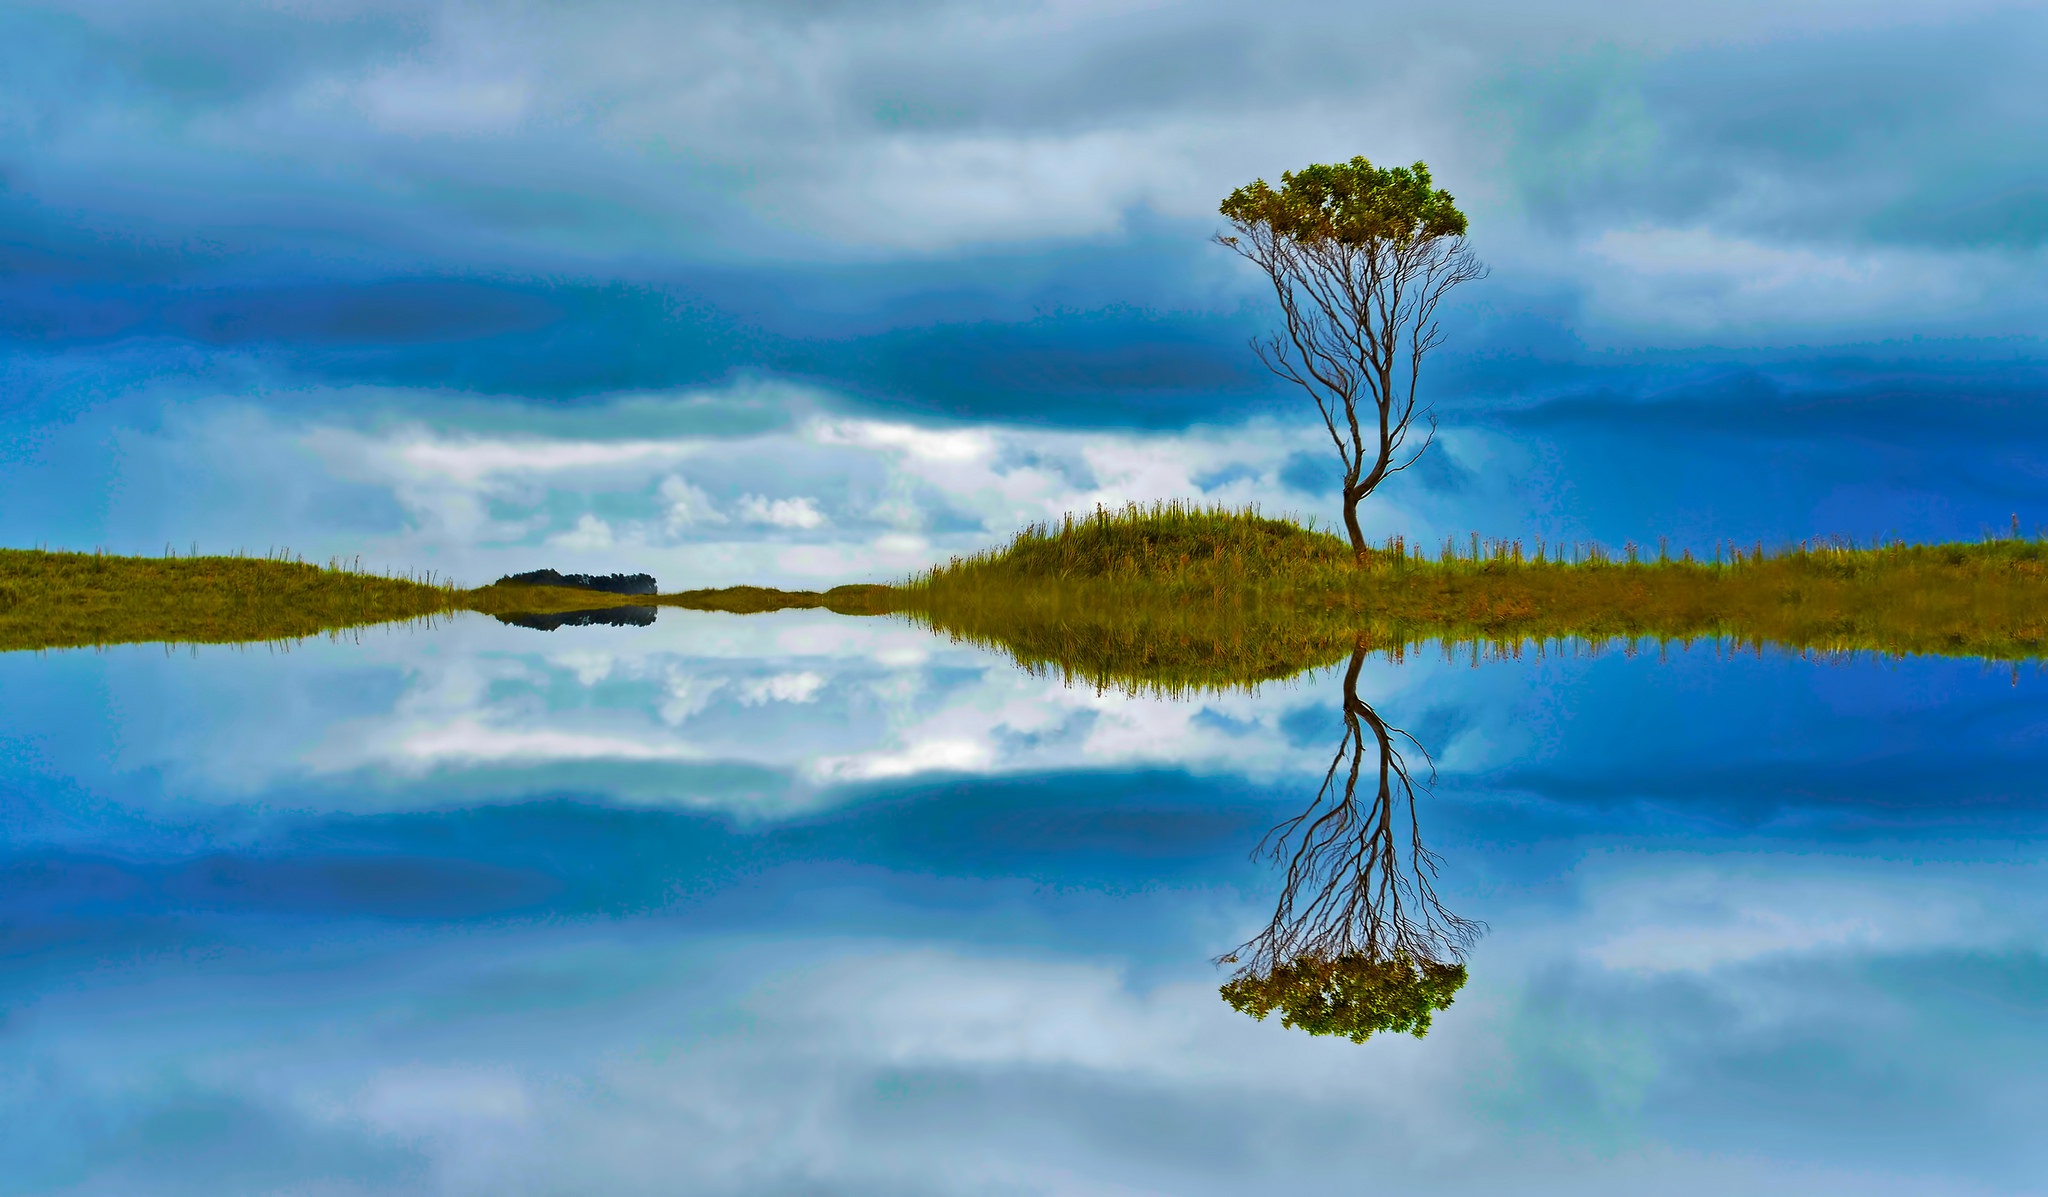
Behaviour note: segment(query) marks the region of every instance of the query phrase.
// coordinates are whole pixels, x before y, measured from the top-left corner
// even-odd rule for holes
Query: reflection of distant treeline
[[[621,606],[611,608],[548,613],[501,613],[494,616],[501,623],[543,631],[553,631],[562,627],[585,626],[627,626],[642,627],[655,624],[659,609],[652,606]]]

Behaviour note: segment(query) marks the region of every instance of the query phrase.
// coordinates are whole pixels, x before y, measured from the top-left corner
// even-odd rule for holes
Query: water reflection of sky
[[[2046,682],[1954,661],[1826,664],[1714,653],[1368,664],[1360,694],[1435,752],[1440,777],[1423,813],[1451,906],[1490,925],[1467,988],[1425,1041],[1384,1035],[1361,1047],[1250,1022],[1218,1001],[1211,962],[1270,912],[1272,874],[1246,856],[1263,829],[1307,800],[1338,738],[1333,676],[1181,704],[1066,687],[898,623],[798,613],[747,619],[667,611],[653,628],[514,629],[483,620],[273,651],[132,649],[0,657],[6,887],[0,893],[0,1192],[1276,1192],[1322,1187],[1489,1192],[2027,1192],[2038,1182],[2048,999],[2038,788]]]

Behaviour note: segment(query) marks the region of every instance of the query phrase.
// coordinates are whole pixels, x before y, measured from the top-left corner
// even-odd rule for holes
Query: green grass
[[[1335,535],[1246,511],[1160,503],[1028,527],[1007,546],[933,568],[899,589],[902,609],[936,630],[1009,652],[1020,664],[1103,686],[1172,690],[1249,684],[1335,661],[1360,641],[1397,655],[1426,640],[1467,646],[1475,653],[1513,654],[1550,643],[1714,643],[1753,650],[1769,644],[1811,654],[1954,655],[2015,662],[2048,657],[2048,543],[2007,538],[1974,544],[1852,546],[1832,542],[1779,549],[1729,547],[1707,560],[1599,548],[1472,540],[1426,553],[1396,539],[1358,561]]]
[[[390,578],[336,562],[321,567],[283,556],[124,557],[106,554],[0,549],[0,651],[95,646],[139,642],[202,644],[293,640],[371,624],[428,618],[458,609],[457,590],[431,578]]]
[[[892,588],[880,585],[846,585],[822,592],[783,590],[749,586],[694,590],[655,595],[625,595],[571,588],[506,584],[495,585],[457,592],[457,600],[463,608],[491,614],[544,614],[625,606],[664,606],[739,614],[756,614],[788,609],[824,609],[847,615],[880,615],[894,609]]]
[[[693,590],[658,596],[652,600],[655,604],[696,610],[751,614],[787,609],[823,609],[846,615],[878,615],[894,611],[899,603],[895,590],[887,585],[854,584],[836,587],[823,592],[780,590],[747,586],[708,590]]]
[[[1513,654],[1566,642],[1574,646],[1713,643],[1722,648],[1758,649],[1767,644],[1811,654],[1937,654],[2016,662],[2048,658],[2048,542],[2015,538],[1937,545],[1726,547],[1710,558],[1471,539],[1422,551],[1397,539],[1357,561],[1339,537],[1255,512],[1158,503],[1025,528],[1007,546],[938,566],[897,586],[844,586],[821,592],[742,587],[637,597],[561,588],[495,585],[466,591],[430,578],[394,578],[275,557],[134,558],[0,549],[0,650],[149,641],[205,643],[292,639],[369,624],[461,611],[543,614],[633,604],[745,613],[812,607],[849,614],[900,614],[945,635],[1003,650],[1024,667],[1099,686],[1168,691],[1254,685],[1340,660],[1360,642],[1397,656],[1431,640],[1476,654]]]
[[[662,605],[740,613],[815,607],[847,614],[876,614],[890,608],[888,587],[847,586],[820,593],[745,587],[654,596],[626,596],[573,588],[497,585],[463,590],[444,580],[385,576],[337,561],[319,567],[286,555],[129,557],[107,554],[0,549],[0,651],[39,650],[151,642],[174,644],[281,643],[377,624],[421,620],[468,610],[489,614],[548,614],[631,605]]]

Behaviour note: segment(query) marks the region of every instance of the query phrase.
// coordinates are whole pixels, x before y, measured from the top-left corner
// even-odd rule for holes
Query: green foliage
[[[1239,227],[1266,225],[1276,234],[1300,242],[1329,241],[1358,248],[1384,242],[1402,245],[1466,234],[1467,220],[1448,191],[1433,187],[1429,168],[1419,160],[1411,167],[1377,168],[1362,156],[1343,164],[1312,164],[1300,171],[1284,172],[1277,192],[1262,179],[1234,190],[1221,204],[1220,213]]]
[[[1274,966],[1267,976],[1247,975],[1234,978],[1219,989],[1224,1000],[1235,1009],[1261,1021],[1275,1009],[1282,1013],[1282,1025],[1316,1035],[1340,1035],[1361,1044],[1378,1032],[1407,1032],[1421,1039],[1429,1030],[1434,1012],[1447,1009],[1468,979],[1464,964],[1415,959],[1401,954],[1383,960],[1366,954],[1350,954],[1331,959],[1304,957]]]

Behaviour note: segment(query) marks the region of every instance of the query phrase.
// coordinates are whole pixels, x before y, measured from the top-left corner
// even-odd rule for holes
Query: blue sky
[[[1219,196],[1248,179],[1331,158],[1427,159],[1468,210],[1492,277],[1461,294],[1428,387],[1447,426],[1442,461],[1375,505],[1373,530],[1705,542],[1845,533],[1972,537],[2025,511],[2043,483],[2043,240],[2048,237],[2048,90],[2035,66],[2048,22],[2025,5],[1889,4],[1266,5],[1255,27],[1223,4],[360,4],[13,4],[0,22],[0,537],[17,544],[293,548],[476,576],[500,568],[638,561],[679,582],[844,578],[898,572],[1069,506],[1180,494],[1331,515],[1302,400],[1263,378],[1244,345],[1271,317],[1244,265],[1210,244]],[[628,467],[468,469],[459,485],[404,455],[421,439],[577,446],[655,438],[678,452]],[[994,437],[971,480],[906,464],[905,437],[934,428]],[[1096,440],[1163,465],[1149,471],[1086,458]],[[892,431],[832,439],[831,420],[869,421]]]

